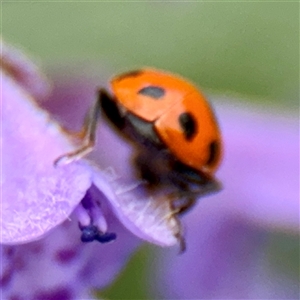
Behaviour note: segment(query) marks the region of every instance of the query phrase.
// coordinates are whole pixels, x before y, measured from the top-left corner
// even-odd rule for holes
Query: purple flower
[[[225,147],[224,160],[218,176],[225,187],[223,191],[202,202],[189,214],[184,218],[188,248],[185,254],[180,257],[167,251],[162,254],[157,272],[158,283],[163,297],[170,299],[296,299],[299,295],[299,278],[291,278],[282,272],[277,272],[268,259],[270,248],[270,233],[279,231],[294,237],[299,234],[299,122],[297,116],[290,112],[280,114],[275,110],[256,107],[245,107],[229,101],[221,99],[217,109],[223,133]],[[288,253],[281,260],[291,260]]]
[[[138,237],[161,246],[171,246],[178,243],[177,237],[181,232],[180,222],[172,216],[170,203],[165,200],[165,190],[149,192],[145,185],[137,176],[132,163],[134,152],[132,146],[120,139],[105,122],[100,122],[97,134],[97,144],[94,151],[86,158],[66,165],[54,167],[53,162],[60,156],[77,148],[77,142],[69,131],[79,131],[84,116],[95,97],[95,92],[103,82],[82,66],[77,66],[76,76],[67,68],[63,67],[53,75],[53,90],[46,101],[49,86],[35,67],[20,53],[3,44],[1,59],[2,99],[1,116],[2,120],[1,229],[1,272],[0,283],[2,295],[5,299],[79,299],[93,298],[93,289],[101,289],[112,281],[129,256],[139,244]],[[285,230],[289,232],[298,230],[297,199],[297,182],[298,170],[295,163],[299,152],[290,145],[295,137],[294,120],[282,119],[279,127],[277,118],[273,121],[269,114],[259,115],[228,106],[219,106],[226,148],[224,165],[220,172],[220,178],[225,188],[221,194],[204,201],[186,217],[188,253],[168,259],[168,267],[160,278],[165,284],[164,290],[168,296],[182,298],[213,298],[240,297],[249,298],[267,294],[278,296],[288,284],[276,285],[262,264],[264,260],[262,248],[267,230]],[[258,295],[259,288],[265,292]]]
[[[35,66],[18,51],[2,43],[1,66],[2,100],[1,111],[2,127],[1,221],[1,272],[0,283],[2,296],[6,299],[67,299],[92,298],[92,288],[100,289],[112,281],[128,257],[136,248],[139,242],[135,235],[162,246],[170,246],[178,243],[176,236],[181,227],[176,219],[169,217],[171,209],[168,203],[159,201],[164,195],[151,195],[133,171],[131,160],[132,150],[128,145],[117,138],[105,124],[100,124],[98,135],[98,147],[90,157],[95,161],[85,159],[55,168],[54,162],[58,157],[77,148],[76,142],[71,135],[53,120],[53,116],[69,129],[79,129],[84,115],[90,104],[86,99],[94,98],[95,82],[82,79],[69,83],[56,78],[53,91],[47,101],[42,102],[49,91],[49,86]],[[93,86],[90,91],[86,82]],[[68,73],[64,68],[64,76]],[[71,128],[75,124],[78,128]]]

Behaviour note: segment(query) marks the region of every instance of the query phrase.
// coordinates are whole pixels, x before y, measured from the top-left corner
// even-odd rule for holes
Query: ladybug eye
[[[158,99],[164,96],[165,92],[166,91],[162,88],[157,86],[147,86],[149,87],[145,87],[138,91],[138,95],[139,94],[151,97],[151,98]]]
[[[197,124],[192,114],[188,113],[181,113],[179,117],[179,123],[187,140],[191,140],[195,134],[197,130]]]
[[[216,160],[218,156],[219,152],[219,143],[216,141],[214,141],[210,143],[209,148],[209,157],[206,164],[208,165],[212,165]]]

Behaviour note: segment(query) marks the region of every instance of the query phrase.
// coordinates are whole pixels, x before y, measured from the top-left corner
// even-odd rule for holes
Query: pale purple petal
[[[1,267],[0,280],[1,296],[5,299],[52,299],[96,299],[93,289],[101,289],[112,281],[140,241],[122,225],[112,211],[109,199],[91,183],[94,179],[105,191],[112,189],[106,178],[107,172],[99,172],[85,160],[60,167],[54,167],[53,163],[59,156],[73,150],[75,146],[66,133],[48,114],[37,105],[35,100],[41,100],[44,85],[38,82],[41,78],[22,56],[18,57],[18,52],[4,51],[1,56],[2,68],[1,72],[2,96],[1,117],[3,122],[1,140],[2,167],[1,182]],[[83,228],[88,225],[95,225],[98,231],[97,240],[106,244],[81,242]],[[117,240],[110,244],[106,242],[114,240],[117,235]]]
[[[69,220],[57,227],[46,237],[38,241],[22,245],[14,246],[2,246],[2,250],[9,259],[10,264],[6,264],[4,268],[4,275],[1,281],[1,290],[5,299],[13,298],[13,296],[23,299],[79,299],[80,295],[86,295],[90,294],[92,300],[93,288],[101,289],[112,281],[129,256],[139,243],[138,239],[125,229],[111,212],[107,204],[107,200],[102,196],[100,192],[94,189],[94,194],[101,202],[101,206],[107,218],[109,228],[118,234],[117,240],[112,243],[108,244],[93,243],[85,244],[80,241],[80,233],[77,220],[76,215],[71,215]]]
[[[6,74],[17,82],[19,86],[26,90],[33,98],[40,101],[46,98],[50,91],[50,85],[49,83],[36,65],[31,62],[19,49],[15,48],[8,44],[4,42],[0,39],[1,53],[1,68],[5,70]]]
[[[297,115],[291,112],[279,112],[274,109],[253,106],[243,107],[227,100],[227,104],[219,105],[218,110],[223,133],[225,148],[224,160],[218,175],[224,186],[223,192],[216,196],[222,198],[230,210],[234,210],[242,218],[246,218],[250,221],[260,225],[283,230],[298,232],[299,226],[299,120]]]
[[[163,191],[155,194],[148,192],[144,184],[134,177],[130,178],[129,173],[123,176],[114,169],[113,172],[117,175],[108,182],[111,184],[112,189],[109,189],[98,180],[99,176],[94,178],[94,183],[105,195],[109,199],[114,211],[120,220],[128,229],[141,238],[162,246],[171,246],[178,243],[177,235],[179,235],[181,231],[180,224],[177,219],[173,217],[170,206]]]
[[[156,265],[157,269],[156,280],[164,299],[296,299],[299,292],[298,282],[279,273],[275,273],[270,267],[266,256],[268,232],[254,227],[250,224],[245,222],[236,216],[226,213],[215,205],[199,207],[190,214],[185,222],[188,229],[187,236],[188,249],[182,256],[166,251]],[[216,202],[220,204],[221,200]]]
[[[16,82],[4,73],[2,73],[2,119],[3,123],[2,132],[2,182],[1,227],[1,243],[19,243],[37,239],[54,227],[65,220],[82,198],[91,184],[91,177],[89,168],[80,163],[76,163],[62,168],[54,168],[53,163],[58,156],[72,149],[72,145],[64,135],[58,125],[52,122],[47,114],[38,108],[28,94],[18,86]]]

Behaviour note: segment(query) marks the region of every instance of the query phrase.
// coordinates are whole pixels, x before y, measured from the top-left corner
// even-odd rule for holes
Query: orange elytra
[[[218,125],[213,111],[209,103],[200,91],[192,84],[186,80],[178,76],[163,71],[152,69],[143,69],[141,70],[129,72],[113,78],[111,82],[112,90],[115,101],[130,113],[147,122],[151,122],[158,137],[170,152],[182,163],[194,169],[207,173],[213,174],[217,168],[220,162],[222,149],[221,137]]]

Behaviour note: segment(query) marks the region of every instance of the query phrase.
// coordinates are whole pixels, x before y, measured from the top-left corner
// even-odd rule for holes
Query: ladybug
[[[135,159],[136,168],[140,177],[148,182],[148,186],[153,189],[172,186],[175,191],[176,199],[184,199],[173,203],[174,211],[181,213],[186,211],[193,205],[197,198],[220,190],[220,183],[215,179],[214,175],[221,161],[222,148],[221,135],[215,116],[209,103],[198,89],[192,84],[179,76],[160,70],[147,68],[131,71],[114,77],[111,81],[111,94],[102,88],[98,93],[98,98],[88,115],[83,128],[84,142],[82,147],[76,151],[60,157],[56,162],[63,160],[71,161],[79,158],[91,151],[95,143],[96,124],[101,112],[112,126],[124,137],[136,145],[138,150]]]

